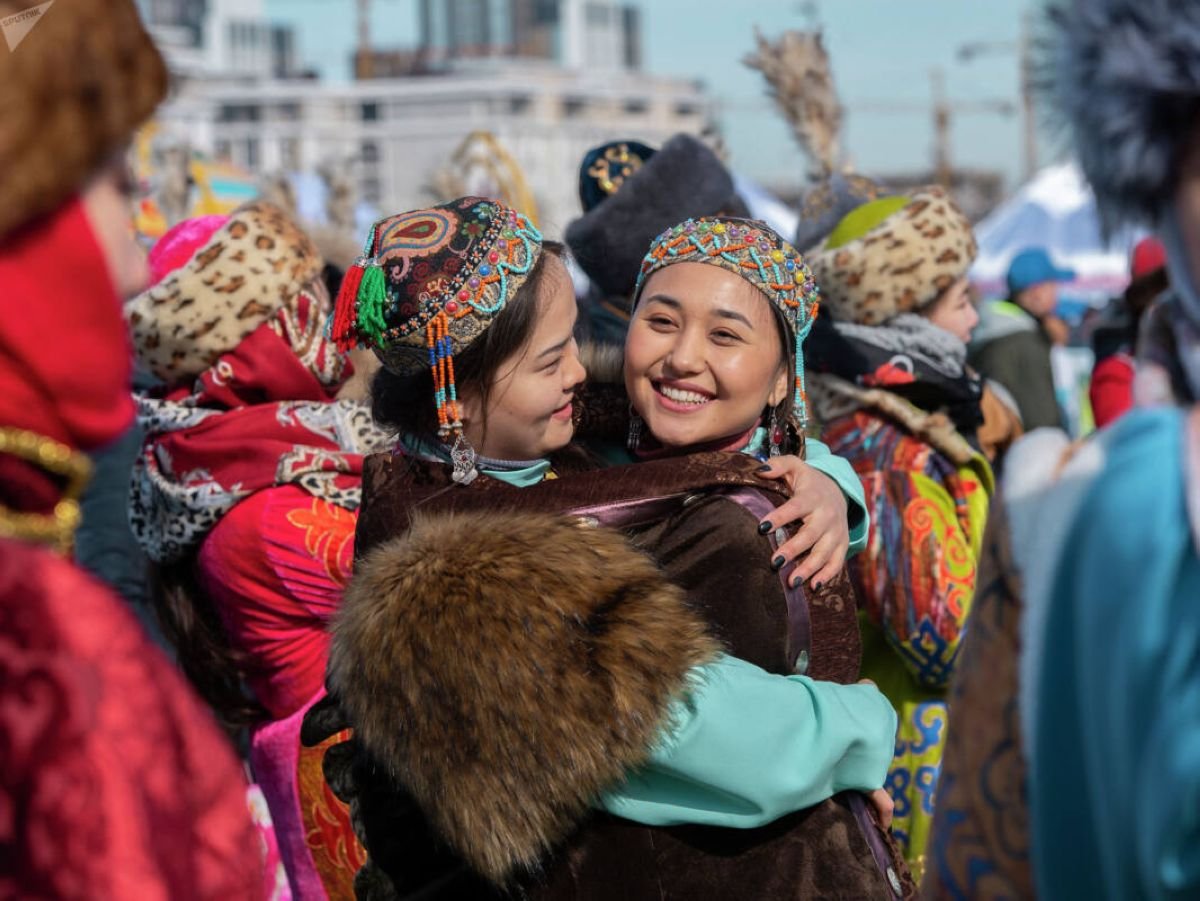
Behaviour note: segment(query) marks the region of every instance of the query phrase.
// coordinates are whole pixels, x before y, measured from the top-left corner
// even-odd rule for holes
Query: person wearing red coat
[[[121,315],[121,298],[144,284],[146,266],[130,236],[129,183],[119,159],[131,133],[153,110],[166,91],[167,73],[130,0],[77,0],[42,13],[14,51],[0,59],[0,106],[6,113],[0,137],[0,340],[0,780],[0,897],[144,899],[256,898],[263,894],[262,854],[246,803],[246,787],[237,759],[206,710],[117,596],[69,560],[82,490],[91,468],[85,453],[114,440],[131,424],[130,355]],[[0,0],[0,19],[22,11],[17,0]]]
[[[1089,388],[1089,396],[1097,428],[1104,428],[1134,406],[1133,386],[1135,373],[1134,354],[1138,327],[1142,314],[1167,287],[1166,258],[1162,243],[1156,237],[1147,237],[1136,245],[1131,256],[1131,281],[1123,296],[1113,303],[1115,309],[1110,321],[1097,328],[1093,336],[1093,343],[1096,359]]]

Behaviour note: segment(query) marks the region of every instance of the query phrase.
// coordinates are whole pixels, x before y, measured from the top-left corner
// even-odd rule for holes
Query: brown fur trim
[[[924,411],[890,391],[863,388],[833,375],[810,373],[808,377],[809,396],[823,423],[861,409],[874,410],[895,421],[904,429],[923,440],[958,466],[967,465],[977,453],[943,413]]]
[[[967,272],[977,253],[976,241],[969,221],[940,186],[917,189],[909,203],[860,237],[836,248],[819,247],[805,255],[821,292],[822,305],[836,319],[868,325],[879,325],[899,314],[918,310],[933,302],[943,290]]]
[[[328,681],[365,747],[416,800],[440,835],[476,870],[498,884],[537,861],[574,830],[595,798],[648,758],[653,740],[666,723],[669,704],[685,690],[688,672],[718,653],[700,618],[686,607],[682,593],[618,534],[557,516],[491,512],[415,516],[409,532],[374,549],[361,560],[333,629]]]
[[[589,384],[607,384],[624,385],[623,364],[624,356],[623,347],[604,343],[588,342],[581,345],[579,351],[580,362],[586,370]]]
[[[128,303],[125,310],[138,360],[150,371],[171,386],[193,379],[216,361],[221,354],[229,352],[280,308],[291,302],[322,273],[323,262],[312,241],[281,208],[262,200],[250,202],[237,209],[188,263]]]
[[[25,223],[54,210],[79,191],[111,155],[119,151],[167,93],[167,69],[159,53],[143,27],[133,0],[73,0],[48,8],[16,48],[0,50],[0,107],[3,111],[3,125],[0,129],[0,240]],[[31,9],[38,0],[0,0],[0,19]]]

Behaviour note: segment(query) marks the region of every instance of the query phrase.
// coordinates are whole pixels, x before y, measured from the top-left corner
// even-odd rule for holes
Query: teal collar
[[[541,459],[513,464],[480,456],[477,460],[478,471],[487,476],[515,487],[522,488],[537,484],[545,478],[551,467],[550,460]],[[441,445],[430,443],[409,435],[403,435],[400,440],[400,445],[404,452],[424,459],[450,464],[449,450]]]

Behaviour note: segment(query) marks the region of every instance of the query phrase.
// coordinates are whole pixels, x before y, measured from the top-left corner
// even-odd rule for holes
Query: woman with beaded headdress
[[[643,289],[666,301],[659,282],[689,270],[705,284],[675,284],[672,297],[689,311],[724,280],[716,322],[699,327],[715,385],[662,384],[664,401],[698,407],[708,426],[682,446],[679,433],[652,434],[664,418],[644,409],[644,462],[597,471],[592,459],[570,444],[582,371],[573,337],[576,305],[558,253],[525,218],[493,201],[467,198],[377,222],[336,306],[332,334],[372,345],[385,366],[374,385],[375,414],[401,433],[396,452],[367,460],[355,575],[337,620],[328,680],[334,702],[310,710],[305,729],[313,743],[352,725],[355,739],[326,753],[331,786],[349,799],[372,860],[359,875],[360,892],[488,898],[517,887],[538,897],[747,897],[901,896],[910,883],[861,792],[873,791],[892,752],[894,716],[870,686],[853,684],[859,667],[853,605],[841,578],[808,599],[792,585],[792,562],[770,564],[784,535],[764,535],[758,524],[780,495],[762,487],[755,452],[798,448],[796,432],[782,425],[769,435],[766,406],[793,420],[798,411],[791,364],[795,340],[813,311],[813,286],[795,251],[757,224],[721,221],[687,224],[661,238],[645,265]],[[645,368],[628,370],[631,397],[658,378],[660,360],[674,356],[659,345],[638,352]]]
[[[977,448],[976,431],[982,421],[980,380],[966,365],[966,339],[976,316],[967,294],[966,272],[977,250],[969,223],[939,187],[863,203],[844,216],[808,257],[829,315],[814,331],[808,355],[814,409],[831,450],[849,459],[865,486],[871,523],[866,549],[849,563],[863,609],[864,673],[875,680],[898,708],[900,729],[888,786],[896,803],[897,833],[915,870],[919,868],[932,810],[947,716],[945,695],[976,584],[976,563],[993,483],[991,468]]]
[[[611,141],[587,152],[579,172],[579,192],[583,215],[568,225],[564,236],[574,259],[591,283],[591,291],[580,307],[588,340],[583,346],[591,393],[624,401],[623,391],[612,392],[608,386],[623,384],[619,355],[605,350],[624,345],[631,317],[632,302],[642,258],[656,235],[686,220],[715,216],[749,216],[745,203],[738,195],[733,177],[715,150],[694,136],[679,133],[657,149],[633,140]],[[781,516],[804,520],[805,527],[788,548],[807,552],[796,578],[818,581],[829,578],[841,567],[847,553],[856,553],[866,543],[867,525],[861,484],[846,461],[831,454],[815,437],[806,444],[805,460],[790,466],[788,476],[794,494]],[[583,423],[580,435],[591,445],[614,435],[592,434],[591,423]],[[845,498],[844,509],[837,498],[836,486]],[[825,536],[819,543],[809,541],[816,533]]]
[[[1046,64],[1052,97],[1071,129],[1074,146],[1108,228],[1125,223],[1151,225],[1164,241],[1170,287],[1140,320],[1133,391],[1135,408],[1078,447],[1062,433],[1037,431],[1015,446],[985,546],[985,576],[954,696],[971,719],[950,729],[943,791],[931,840],[927,885],[929,897],[1191,898],[1200,892],[1197,862],[1197,779],[1200,772],[1200,615],[1200,228],[1200,7],[1190,2],[1133,3],[1128,0],[1081,0],[1059,5],[1051,11]]]

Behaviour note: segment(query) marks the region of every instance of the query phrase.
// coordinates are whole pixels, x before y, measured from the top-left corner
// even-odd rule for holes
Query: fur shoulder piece
[[[588,383],[624,386],[623,364],[624,358],[624,350],[622,346],[596,342],[586,342],[580,346],[579,353],[580,361],[587,373]]]
[[[328,682],[364,746],[416,800],[439,835],[478,872],[500,885],[529,868],[577,827],[594,799],[647,759],[656,737],[667,722],[669,704],[686,690],[689,670],[712,659],[720,650],[678,588],[667,582],[650,559],[630,547],[618,533],[589,527],[562,516],[489,512],[416,516],[408,533],[372,550],[360,562],[333,629]]]
[[[964,466],[978,454],[960,433],[945,414],[922,410],[903,398],[891,392],[875,388],[863,388],[841,378],[825,373],[809,373],[809,387],[810,397],[822,421],[826,422],[858,410],[873,410],[893,420],[908,432],[926,442],[957,466]]]

